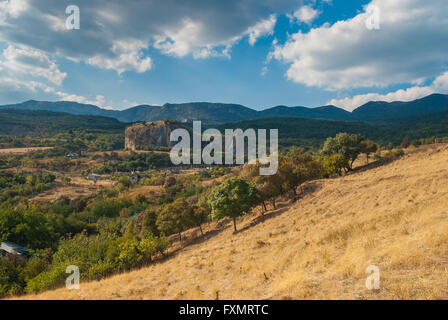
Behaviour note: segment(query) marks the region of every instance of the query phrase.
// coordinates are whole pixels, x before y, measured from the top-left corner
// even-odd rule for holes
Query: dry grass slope
[[[448,299],[448,146],[437,145],[413,150],[401,159],[386,165],[340,178],[318,181],[311,187],[315,189],[293,205],[285,203],[262,222],[254,223],[257,218],[256,213],[245,218],[238,224],[242,231],[234,235],[230,224],[206,240],[188,246],[167,260],[149,267],[95,282],[82,283],[80,291],[63,289],[25,297],[32,299],[216,299],[330,299]],[[368,265],[378,265],[381,273],[381,290],[368,291],[365,286],[367,275],[365,271]]]

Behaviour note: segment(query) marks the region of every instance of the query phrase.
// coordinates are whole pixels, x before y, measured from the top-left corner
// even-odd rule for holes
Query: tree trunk
[[[265,201],[262,201],[262,203],[265,213],[267,210],[267,209]],[[263,212],[262,213],[263,215]]]
[[[233,217],[234,228],[234,232],[237,232],[236,221],[236,217]]]
[[[201,224],[199,224],[199,228],[201,232],[202,237],[204,235]]]
[[[274,197],[272,200],[273,208],[276,209],[276,201]]]
[[[353,166],[353,164],[356,159],[352,159],[354,160],[351,160],[350,164],[350,168],[348,169],[352,170]]]
[[[179,241],[181,241],[182,240],[181,233],[180,231],[179,233]]]

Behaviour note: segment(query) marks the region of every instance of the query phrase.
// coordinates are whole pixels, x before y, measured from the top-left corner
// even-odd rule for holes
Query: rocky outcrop
[[[125,148],[129,150],[147,150],[151,148],[151,146],[164,147],[171,147],[170,138],[171,132],[176,129],[181,128],[189,130],[187,127],[185,127],[174,121],[157,121],[153,122],[147,122],[135,124],[126,128],[125,133]]]

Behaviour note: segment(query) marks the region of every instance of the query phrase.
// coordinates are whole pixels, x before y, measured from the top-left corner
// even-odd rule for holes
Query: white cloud
[[[446,72],[436,78],[430,86],[416,86],[405,89],[401,89],[396,91],[385,94],[372,93],[352,96],[354,97],[348,97],[341,99],[332,99],[325,104],[332,105],[351,111],[364,104],[371,101],[383,101],[387,102],[402,101],[412,101],[429,95],[437,92],[440,93],[448,92],[448,72]]]
[[[20,47],[16,47],[10,44],[3,52],[4,59],[0,61],[0,65],[3,65],[5,69],[9,69],[10,72],[14,72],[16,74],[28,75],[34,77],[42,77],[57,85],[61,85],[67,74],[60,71],[56,63],[41,51],[22,46]]]
[[[106,104],[106,102],[105,97],[101,95],[97,95],[94,99],[89,99],[83,96],[78,95],[74,94],[71,94],[59,91],[52,91],[58,98],[58,100],[63,101],[68,101],[75,102],[83,104],[89,104],[94,105],[100,107],[104,109],[112,110],[114,108],[111,106]]]
[[[191,53],[195,59],[202,59],[212,57],[225,57],[230,58],[230,50],[233,45],[244,37],[248,35],[248,41],[252,47],[259,38],[268,35],[272,35],[277,20],[275,15],[272,14],[266,19],[261,20],[241,34],[219,41],[214,41],[209,39],[207,26],[198,21],[194,21],[189,18],[184,19],[181,26],[175,29],[166,29],[163,36],[155,36],[155,40],[154,47],[160,50],[162,53],[179,57],[183,57]]]
[[[150,57],[144,57],[142,51],[144,49],[148,49],[148,45],[146,45],[142,42],[137,40],[132,41],[115,41],[111,50],[114,54],[113,58],[108,57],[106,56],[98,55],[87,59],[87,63],[97,66],[104,69],[115,70],[120,74],[126,71],[131,70],[142,73],[151,69],[152,65],[152,61]]]
[[[10,17],[15,18],[19,17],[23,11],[24,12],[28,7],[28,3],[27,0],[8,0],[10,1],[6,1],[0,2],[0,25],[5,24],[6,24],[6,19]]]
[[[266,65],[264,66],[263,67],[260,74],[262,77],[266,76],[266,74],[267,74],[269,70],[267,66]]]
[[[247,33],[249,36],[249,43],[252,47],[260,37],[273,34],[275,25],[276,25],[277,19],[276,17],[273,13],[269,18],[261,21],[256,24],[248,29]]]
[[[369,15],[365,12],[360,13],[354,18],[337,22],[332,25],[326,24],[307,33],[298,32],[290,36],[286,43],[275,47],[272,56],[290,66],[286,74],[287,78],[297,83],[333,90],[367,87],[384,87],[394,84],[412,83],[416,84],[439,74],[447,60],[448,44],[448,21],[446,11],[446,0],[434,0],[430,1],[418,0],[372,0],[371,4],[378,6],[380,10],[381,30],[368,30],[364,24]]]
[[[308,24],[309,24],[319,16],[319,11],[315,9],[314,10],[312,6],[302,6],[302,7],[295,11],[292,17],[293,18],[297,18],[298,22],[302,22]]]
[[[240,38],[236,37],[216,42],[207,39],[207,27],[198,21],[194,21],[189,18],[185,18],[179,27],[164,30],[163,35],[156,35],[155,37],[154,47],[159,50],[164,54],[179,57],[183,57],[192,54],[197,59],[202,59],[211,57],[224,56],[229,57],[229,53],[230,47]]]
[[[432,87],[413,87],[406,89],[401,89],[397,91],[384,94],[373,93],[358,95],[352,97],[348,97],[343,99],[332,99],[325,104],[329,105],[333,105],[344,109],[348,111],[352,111],[358,107],[368,102],[373,101],[383,101],[387,102],[402,101],[410,101],[427,96],[435,92]]]
[[[434,80],[433,85],[434,89],[439,91],[440,92],[444,92],[448,91],[448,71],[438,77]]]
[[[67,73],[61,72],[55,62],[52,60],[41,51],[23,46],[16,47],[10,44],[2,53],[0,57],[0,96],[2,99],[2,103],[16,103],[17,101],[29,99],[31,97],[39,97],[48,100],[63,100],[96,105],[104,108],[111,107],[106,104],[105,97],[100,95],[96,96],[94,100],[79,95],[67,93],[54,87],[54,85],[61,85]]]
[[[0,41],[24,45],[74,61],[84,61],[101,68],[117,70],[118,74],[128,70],[144,72],[150,69],[153,63],[147,52],[148,47],[156,48],[163,54],[181,57],[192,55],[196,58],[205,58],[219,56],[229,57],[232,45],[243,37],[247,37],[252,44],[260,37],[271,33],[274,23],[272,12],[289,12],[296,4],[296,0],[255,0],[175,0],[153,1],[130,0],[126,1],[116,0],[77,0],[81,16],[81,30],[66,30],[64,26],[66,17],[65,10],[68,2],[57,0],[10,0],[1,2],[0,17],[2,24],[0,31]],[[116,46],[121,43],[132,43],[137,44],[134,48]],[[7,3],[15,3],[14,7]]]

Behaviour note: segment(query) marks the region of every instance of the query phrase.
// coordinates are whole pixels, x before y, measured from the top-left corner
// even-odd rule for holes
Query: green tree
[[[342,171],[343,169],[349,167],[348,162],[346,158],[341,154],[333,154],[331,155],[322,156],[318,159],[322,165],[322,174],[324,177],[328,177],[334,174],[342,175]]]
[[[322,169],[321,163],[317,162],[311,154],[306,153],[302,148],[296,147],[292,147],[290,151],[285,155],[280,166],[280,174],[283,178],[284,183],[288,189],[292,190],[295,197],[297,194],[296,189],[305,182],[308,181],[320,178]]]
[[[333,137],[327,138],[321,151],[323,155],[342,154],[348,162],[347,170],[352,170],[353,163],[361,152],[362,148],[361,144],[364,139],[362,135],[356,134],[340,133]]]
[[[0,210],[0,241],[9,241],[14,242],[22,246],[34,249],[42,249],[52,247],[54,246],[59,235],[54,230],[54,226],[49,218],[45,214],[28,210],[29,209],[19,209],[15,210],[11,209]]]
[[[366,155],[366,160],[368,165],[369,160],[369,156],[371,153],[375,153],[378,149],[378,145],[372,141],[368,139],[364,139],[361,143],[361,153],[367,154]]]
[[[156,224],[157,219],[157,215],[153,210],[147,209],[141,213],[137,218],[139,220],[140,234],[141,235],[145,236],[147,234],[152,234],[158,236],[160,232],[159,231]]]
[[[251,210],[259,201],[257,189],[244,180],[239,178],[229,178],[219,185],[212,189],[208,201],[208,203],[211,209],[210,218],[216,221],[228,216],[233,219],[234,227],[234,231],[237,232],[236,223],[236,218],[243,215]]]
[[[191,206],[188,203],[184,198],[179,198],[172,203],[165,205],[157,217],[156,224],[159,230],[167,235],[175,233],[179,233],[179,240],[183,239],[182,238],[181,232],[193,224],[192,219],[193,214]]]

